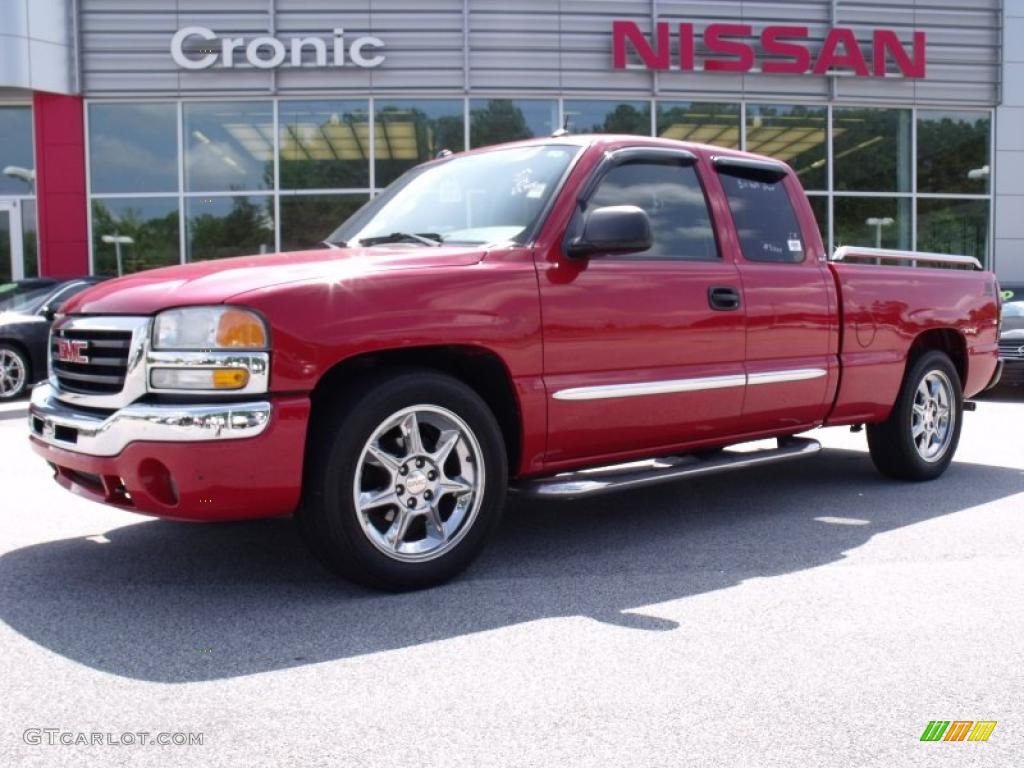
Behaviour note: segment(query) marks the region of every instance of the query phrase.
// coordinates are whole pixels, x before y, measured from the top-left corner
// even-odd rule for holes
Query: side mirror
[[[631,253],[645,251],[653,245],[649,216],[640,207],[629,205],[598,207],[585,216],[582,234],[572,239],[567,245],[566,252],[569,257],[580,258],[596,254]]]
[[[55,318],[56,314],[55,308],[50,305],[47,305],[41,308],[40,313],[47,321],[52,323]]]

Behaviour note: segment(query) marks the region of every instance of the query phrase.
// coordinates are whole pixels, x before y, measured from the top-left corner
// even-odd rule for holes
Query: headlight
[[[268,335],[265,323],[255,312],[234,307],[190,307],[165,311],[156,316],[153,329],[152,348],[158,350],[213,350],[218,349],[241,350],[267,349]]]

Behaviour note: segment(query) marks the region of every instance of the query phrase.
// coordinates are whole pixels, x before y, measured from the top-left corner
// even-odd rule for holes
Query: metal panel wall
[[[462,92],[642,97],[761,98],[848,102],[994,106],[999,100],[1001,20],[1000,0],[908,0],[890,3],[875,0],[730,0],[695,2],[664,0],[515,0],[509,4],[482,0],[220,0],[80,0],[83,91],[91,97],[127,95],[206,95],[335,92],[455,93]],[[862,43],[869,41],[871,28],[893,28],[906,43],[915,29],[927,32],[928,74],[925,79],[793,76],[670,71],[655,73],[641,69],[614,70],[611,65],[611,24],[614,19],[631,19],[648,33],[656,20],[694,23],[698,30],[715,21],[752,24],[756,35],[767,24],[807,25],[811,50],[817,50],[829,25],[854,27]],[[194,25],[209,27],[222,36],[330,36],[333,28],[344,27],[346,40],[371,33],[385,41],[387,60],[379,67],[253,69],[242,60],[231,70],[180,71],[170,57],[169,42],[176,29]]]
[[[74,14],[71,0],[5,0],[0,7],[0,87],[44,91],[69,94],[76,92]]]
[[[995,192],[994,245],[995,262],[1000,279],[1006,282],[1024,283],[1024,206],[1024,50],[1019,47],[1006,48],[1004,63],[1004,102],[996,111],[995,167],[997,171]],[[1024,0],[1007,0],[1005,7],[1005,32],[1007,39],[1021,40],[1024,33]]]

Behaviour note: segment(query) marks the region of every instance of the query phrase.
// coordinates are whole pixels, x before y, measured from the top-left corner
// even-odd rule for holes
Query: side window
[[[695,169],[692,165],[648,162],[640,161],[613,166],[601,180],[587,204],[587,211],[600,207],[619,205],[634,205],[644,210],[649,215],[654,245],[646,251],[615,257],[628,259],[709,260],[720,258],[706,200]]]
[[[786,188],[781,179],[752,172],[745,172],[728,168],[720,168],[719,173],[737,231],[743,256],[749,261],[789,263],[803,263],[805,251],[798,221]]]

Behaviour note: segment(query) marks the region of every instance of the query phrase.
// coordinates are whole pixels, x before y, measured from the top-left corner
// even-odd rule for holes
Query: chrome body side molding
[[[748,374],[747,379],[747,384],[751,385],[770,384],[808,380],[824,377],[827,373],[826,369],[816,368],[810,368],[806,369],[798,369],[773,372],[773,371]]]
[[[560,390],[554,393],[553,398],[559,400],[589,400],[643,396],[708,390],[740,386],[744,386],[746,379],[743,374],[623,384],[588,386]]]
[[[821,368],[806,368],[789,370],[692,378],[623,384],[586,386],[558,390],[552,395],[555,400],[574,401],[621,398],[654,395],[701,391],[750,385],[772,384],[806,380],[823,377],[828,372]]]

